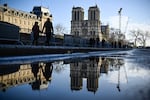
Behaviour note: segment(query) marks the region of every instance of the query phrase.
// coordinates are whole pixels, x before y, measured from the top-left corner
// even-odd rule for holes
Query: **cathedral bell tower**
[[[95,39],[93,40],[99,39],[101,42],[101,31],[100,16],[100,11],[98,7],[97,8],[97,4],[96,6],[89,7],[88,14],[88,20],[84,20],[84,9],[81,7],[73,7],[72,10],[71,28],[71,35],[82,37],[88,39]]]
[[[96,6],[90,7],[88,11],[88,20],[100,20],[100,11],[98,7],[97,8],[97,4]]]
[[[99,38],[101,41],[101,31],[100,16],[100,11],[98,7],[96,6],[98,5],[94,6],[93,6],[89,8],[88,13],[88,23],[89,23],[88,27],[89,25],[88,30],[88,34],[90,37],[91,38],[95,38],[93,39]]]
[[[76,36],[80,36],[81,34],[81,32],[82,28],[81,30],[82,22],[84,19],[84,11],[82,7],[73,7],[72,10],[72,14],[71,27],[71,34]]]

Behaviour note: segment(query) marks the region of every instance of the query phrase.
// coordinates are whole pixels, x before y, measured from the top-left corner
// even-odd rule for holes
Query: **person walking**
[[[36,21],[32,28],[33,36],[32,46],[33,45],[38,45],[39,32],[41,32],[39,29],[38,21],[37,23]]]
[[[42,31],[42,34],[45,28],[46,39],[45,44],[46,45],[50,45],[49,42],[52,38],[53,32],[54,34],[53,25],[49,18],[47,18],[47,20],[44,24]]]

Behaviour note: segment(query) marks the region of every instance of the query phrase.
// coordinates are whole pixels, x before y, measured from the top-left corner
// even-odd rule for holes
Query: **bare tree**
[[[131,30],[130,33],[132,34],[130,34],[134,41],[134,45],[136,48],[137,44],[140,34],[140,30]]]
[[[144,47],[146,46],[146,42],[148,38],[149,40],[150,36],[150,32],[146,31],[140,31],[139,34],[139,38],[138,39],[140,44]]]
[[[125,35],[124,34],[119,32],[120,30],[119,29],[111,28],[110,31],[110,39],[116,41],[125,41]]]
[[[138,42],[139,43],[144,47],[146,46],[146,42],[150,37],[150,32],[148,31],[143,31],[139,29],[137,30],[132,30],[130,31],[131,35],[134,40],[134,45],[136,48]]]
[[[111,28],[110,31],[110,39],[114,41],[117,41],[118,39],[119,30],[114,28]]]
[[[66,28],[61,24],[57,24],[55,27],[55,33],[61,35],[59,34],[63,34],[67,32]]]

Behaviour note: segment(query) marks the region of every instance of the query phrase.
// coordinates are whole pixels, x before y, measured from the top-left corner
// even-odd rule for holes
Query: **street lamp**
[[[119,30],[118,41],[118,45],[120,49],[121,47],[121,39],[122,41],[121,36],[121,14],[122,8],[120,8],[119,12],[118,10],[119,20]]]
[[[120,8],[119,12],[118,10],[119,20],[119,34],[121,34],[121,14],[122,8]]]

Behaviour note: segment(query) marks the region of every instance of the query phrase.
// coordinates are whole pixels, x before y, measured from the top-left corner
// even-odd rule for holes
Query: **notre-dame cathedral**
[[[97,5],[95,6],[89,7],[88,12],[88,19],[86,20],[84,20],[84,9],[81,7],[73,7],[72,9],[72,13],[71,28],[71,34],[75,36],[78,36],[83,37],[88,39],[91,38],[95,38],[93,39],[99,38],[101,42],[102,38],[101,29],[100,12],[100,11]]]

